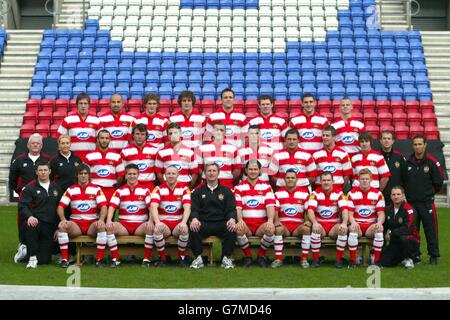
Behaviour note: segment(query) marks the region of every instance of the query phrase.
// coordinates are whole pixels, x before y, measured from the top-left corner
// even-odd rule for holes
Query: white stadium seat
[[[313,31],[315,41],[325,41],[326,37],[326,32],[324,28],[315,28]]]
[[[205,38],[208,39],[216,39],[217,42],[218,33],[218,29],[216,28],[206,28],[205,34]]]
[[[233,16],[232,23],[233,28],[236,27],[244,27],[245,23],[245,19],[246,18],[242,17]]]
[[[271,3],[272,7],[284,7],[285,3],[285,1],[283,0],[272,0]]]
[[[160,26],[154,26],[151,31],[151,36],[154,37],[159,37],[163,38],[165,34],[164,29],[164,27]]]
[[[152,51],[158,51],[154,49],[160,48],[159,49],[159,51],[161,51],[163,43],[163,38],[161,37],[153,37],[152,35],[150,42],[150,48],[155,50]]]
[[[258,22],[258,18],[256,17],[247,17],[246,20],[245,25],[247,29],[253,27],[258,27],[259,23]]]
[[[135,26],[137,27],[139,23],[139,20],[136,18],[138,17],[130,16],[128,17],[127,17],[125,22],[125,26]]]
[[[257,38],[259,33],[257,27],[250,27],[246,28],[246,36],[247,40],[249,38]]]
[[[205,39],[201,38],[192,37],[191,44],[191,49],[192,51],[196,51],[203,50],[204,48],[204,40]]]
[[[311,7],[319,7],[317,6],[323,7],[324,3],[323,5],[323,0],[312,0],[310,1],[311,3]]]
[[[272,19],[276,19],[274,18],[280,19],[280,17],[284,17],[285,15],[285,11],[283,7],[275,7],[273,8],[272,9],[272,17],[275,17]]]
[[[335,0],[324,0],[324,7],[327,8],[332,7],[336,7],[337,1]]]
[[[94,17],[99,17],[101,14],[101,6],[91,6],[88,10],[88,16],[92,18],[92,17],[96,16]]]
[[[140,17],[138,24],[139,22],[139,27],[151,27],[152,25],[152,17],[150,16],[141,16],[141,19]]]
[[[231,9],[221,9],[219,12],[219,16],[222,17],[232,17],[233,14]]]
[[[313,28],[322,27],[324,28],[325,26],[325,19],[322,17],[313,17],[313,18],[312,22]]]
[[[241,52],[244,51],[245,47],[245,41],[244,37],[233,37],[232,40],[233,47],[233,51]]]
[[[229,27],[223,27],[219,29],[219,38],[226,37],[231,37],[232,31],[231,33],[231,28]]]
[[[336,6],[337,4],[338,9],[348,9],[349,5],[349,0],[337,0]]]
[[[232,32],[232,36],[235,37],[240,37],[244,38],[245,36],[245,29],[242,24],[242,27],[233,27]]]
[[[275,28],[280,27],[285,28],[285,21],[282,19],[276,18],[278,19],[273,19],[272,22],[272,28]]]
[[[180,4],[180,0],[167,0],[167,5],[170,6],[178,6],[179,8]]]
[[[278,39],[274,39],[273,43],[272,44],[273,51],[278,52],[284,52],[286,48],[286,44],[284,40]]]
[[[273,28],[273,38],[282,38],[284,39],[286,35],[285,29],[283,28],[276,27],[278,28]]]
[[[306,17],[303,17],[305,18],[299,20],[299,26],[300,28],[305,27],[311,27],[312,25],[312,20],[311,20]]]
[[[219,24],[219,20],[218,17],[214,17],[208,16],[206,19],[205,24],[206,28],[218,28]]]
[[[194,15],[192,22],[192,26],[195,27],[204,27],[205,25],[205,18],[203,17],[197,16],[196,18]]]
[[[99,23],[100,29],[111,29],[112,21],[112,16],[102,16],[99,21]]]
[[[174,26],[168,27],[166,24],[166,28],[164,32],[165,33],[165,37],[177,37],[178,35],[178,31],[177,27],[172,27]]]
[[[202,39],[205,35],[205,31],[203,27],[197,26],[199,27],[193,27],[192,30],[192,37],[202,37]]]
[[[189,51],[191,47],[190,44],[190,39],[188,38],[179,38],[177,42],[177,50],[180,51]]]
[[[139,6],[130,6],[127,11],[127,15],[130,16],[140,16],[140,10],[141,10]]]
[[[246,47],[248,51],[254,51],[258,49],[259,43],[257,38],[248,38],[247,36],[246,41]]]
[[[112,6],[106,6],[101,9],[101,16],[114,16],[114,7]]]
[[[206,12],[206,16],[209,17],[219,17],[219,10],[217,9],[208,9]]]
[[[129,0],[116,0],[115,3],[116,6],[128,6],[129,4]]]
[[[175,37],[166,37],[163,43],[163,49],[166,51],[175,51],[175,50],[177,47],[177,38]]]
[[[166,6],[167,4],[167,0],[154,0],[154,3],[156,7],[161,6]]]
[[[218,43],[218,47],[220,51],[231,51],[231,40],[227,39],[221,39]]]
[[[151,33],[151,28],[147,26],[140,26],[138,30],[137,36],[138,34],[138,39],[140,39],[146,37],[150,37]]]
[[[179,21],[179,25],[180,29],[182,27],[189,27],[189,29],[192,25],[192,18],[189,16],[182,16],[184,17],[180,17]]]
[[[142,16],[148,16],[152,17],[153,15],[153,7],[149,6],[145,6],[147,7],[142,7],[140,13],[142,18]]]
[[[111,29],[110,34],[112,38],[118,38],[122,39],[124,35],[124,29],[120,27],[116,27],[116,28]]]
[[[204,50],[207,51],[217,51],[218,46],[217,37],[216,39],[210,38],[212,39],[206,39],[206,41],[204,43]]]
[[[132,38],[130,37],[136,38],[137,36],[137,27],[133,26],[135,27],[127,27],[124,31],[124,36],[125,38],[129,37]]]
[[[234,9],[232,13],[233,18],[238,17],[245,17],[246,15],[246,10],[242,9]]]
[[[90,0],[90,5],[91,7],[95,6],[99,6],[102,7],[103,5],[103,1],[101,0]]]
[[[132,6],[142,6],[142,1],[144,0],[128,0],[129,5]]]
[[[153,27],[157,26],[164,27],[165,25],[165,17],[163,16],[154,16],[152,21],[152,25]]]
[[[142,7],[146,7],[149,6],[153,7],[154,6],[154,2],[156,1],[153,0],[142,0],[141,3],[142,3]]]
[[[111,6],[115,6],[116,1],[114,0],[103,0],[102,2],[103,6],[109,6],[107,5]]]
[[[136,42],[135,38],[124,38],[124,40],[122,42],[123,47],[126,51],[130,51],[131,49],[133,52],[136,46]]]
[[[117,16],[127,16],[127,6],[116,6],[114,9],[114,14],[112,14],[116,17]],[[108,8],[110,8],[109,6]]]
[[[327,18],[326,21],[326,27],[329,29],[333,29],[333,30],[338,28],[338,20],[336,18],[332,19],[334,18]]]
[[[299,20],[303,19],[301,18],[304,17],[310,17],[311,15],[311,11],[310,7],[300,6],[298,12]]]
[[[191,28],[189,27],[180,27],[178,31],[178,36],[181,38],[190,38],[191,36]]]
[[[142,49],[142,51],[148,51],[148,50],[150,46],[150,38],[148,37],[139,37],[139,38],[136,42],[136,47],[137,51],[141,51],[139,50]]]
[[[299,25],[299,19],[298,21],[297,17],[286,17],[285,24],[286,28],[293,27],[298,27]]]

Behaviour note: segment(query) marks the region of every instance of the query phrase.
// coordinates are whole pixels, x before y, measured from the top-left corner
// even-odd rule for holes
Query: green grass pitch
[[[134,265],[126,264],[117,269],[106,268],[98,269],[91,265],[85,265],[81,267],[81,287],[150,288],[304,288],[325,288],[329,287],[342,288],[349,286],[362,288],[366,287],[366,281],[371,276],[364,267],[353,270],[343,269],[339,270],[334,267],[334,261],[329,261],[316,270],[311,269],[303,270],[297,265],[286,265],[279,269],[261,269],[258,265],[245,270],[238,266],[232,270],[224,270],[217,266],[213,267],[206,267],[200,270],[182,269],[173,265],[162,269],[153,268],[145,269],[138,264]],[[65,286],[70,274],[55,265],[41,266],[34,270],[27,270],[24,264],[14,264],[13,259],[17,245],[17,228],[16,207],[10,207],[2,206],[0,212],[0,284],[7,285],[36,285]],[[429,265],[424,237],[422,232],[422,257],[424,261],[412,270],[407,270],[401,267],[391,268],[385,268],[381,270],[381,288],[407,288],[450,287],[450,209],[439,209],[438,213],[441,256],[439,260],[439,265],[434,267]],[[215,255],[220,256],[220,248],[215,248]]]

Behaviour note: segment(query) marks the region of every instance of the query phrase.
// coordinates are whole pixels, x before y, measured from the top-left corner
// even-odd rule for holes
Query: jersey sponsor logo
[[[307,131],[302,133],[302,138],[308,140],[310,140],[314,138],[314,133],[311,131]]]
[[[346,136],[344,137],[343,137],[342,141],[346,144],[352,144],[355,140],[353,136]]]
[[[228,136],[235,134],[234,133],[233,129],[231,128],[226,128],[226,132],[225,135]]]
[[[223,161],[216,161],[218,160],[214,161],[217,165],[221,168],[225,165]]]
[[[297,167],[291,167],[287,169],[290,170],[294,170],[296,174],[297,173],[298,175],[299,169],[298,167]]]
[[[271,139],[273,137],[273,133],[269,131],[265,131],[267,132],[263,132],[262,137],[264,139]]]
[[[372,213],[370,209],[366,208],[362,208],[358,210],[358,214],[363,217],[367,217],[371,215],[371,213]]]
[[[83,131],[78,133],[77,134],[77,138],[80,140],[85,140],[89,139],[89,133]]]
[[[138,165],[139,171],[143,171],[147,169],[148,167],[148,165],[144,163],[139,163]]]
[[[251,208],[255,208],[255,207],[259,206],[259,201],[258,201],[255,199],[251,199],[246,202],[247,206]]]
[[[148,142],[149,141],[152,141],[156,139],[156,136],[154,134],[150,133],[149,133],[147,137]]]
[[[320,216],[325,217],[323,218],[328,218],[332,216],[333,214],[332,210],[328,209],[324,209],[319,212]]]
[[[296,208],[290,207],[288,207],[284,209],[284,213],[288,216],[295,216],[298,212]]]
[[[83,203],[81,205],[80,203],[77,207],[77,210],[82,212],[86,212],[90,210],[91,208],[89,204]]]
[[[337,170],[335,166],[332,165],[328,165],[324,167],[324,171],[327,172],[333,173],[337,171],[335,170]]]
[[[138,212],[139,208],[137,205],[130,205],[126,207],[126,211],[129,213],[134,213]]]
[[[179,171],[183,170],[182,169],[181,165],[179,164],[172,164],[169,166],[173,167],[172,166],[174,167]]]
[[[115,138],[120,138],[125,134],[120,130],[114,130],[111,132],[111,136]]]
[[[183,137],[186,138],[192,138],[190,137],[194,136],[194,134],[192,130],[185,130],[183,133]]]
[[[110,175],[110,173],[108,169],[102,169],[98,170],[97,174],[101,177],[106,177]]]
[[[173,205],[169,205],[165,206],[164,210],[168,213],[174,213],[178,210],[177,206]]]

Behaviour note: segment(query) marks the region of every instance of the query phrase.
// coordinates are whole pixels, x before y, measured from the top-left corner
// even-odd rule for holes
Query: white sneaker
[[[36,256],[31,256],[33,257],[30,257],[29,261],[26,267],[28,269],[36,269],[38,265],[38,261]]]
[[[203,260],[201,256],[199,256],[191,263],[190,268],[199,269],[204,267],[204,265]]]
[[[404,265],[405,267],[405,268],[409,269],[413,269],[414,267],[414,261],[413,263],[412,259],[407,259]]]
[[[310,266],[309,262],[305,259],[306,260],[302,260],[301,263],[302,268],[305,269],[309,268]]]
[[[221,267],[225,269],[233,269],[234,267],[233,261],[227,257],[225,255],[222,260],[222,262]]]
[[[406,257],[401,263],[404,267],[407,262],[408,260]]]
[[[373,254],[370,254],[370,264],[373,265],[375,260],[374,261],[375,258]]]
[[[16,253],[14,257],[14,262],[17,263],[21,262],[22,261],[26,258],[27,254],[27,247],[25,244],[19,243],[19,245]]]

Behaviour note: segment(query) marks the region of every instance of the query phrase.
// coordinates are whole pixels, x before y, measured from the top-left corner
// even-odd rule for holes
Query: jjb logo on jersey
[[[97,172],[98,176],[102,177],[103,178],[107,177],[111,174],[110,173],[108,169],[103,169],[105,168],[98,170]]]
[[[174,213],[178,210],[177,206],[173,205],[169,205],[165,206],[164,210],[168,213]]]
[[[226,133],[225,134],[226,136],[230,136],[233,135],[234,131],[230,128],[226,128]]]
[[[336,172],[336,167],[331,165],[326,165],[328,166],[325,166],[323,170],[326,172],[328,172],[332,173]]]
[[[355,140],[353,136],[346,136],[341,140],[346,144],[352,144]]]
[[[86,212],[90,210],[91,208],[89,204],[83,203],[81,205],[80,203],[77,207],[77,210],[82,212]]]
[[[154,134],[150,133],[149,135],[148,133],[147,139],[148,141],[152,141],[156,139],[156,136]]]
[[[111,136],[115,138],[120,138],[125,134],[120,130],[114,130],[111,132]]]
[[[296,208],[290,207],[288,207],[284,209],[284,213],[288,216],[295,216],[298,212]]]
[[[251,199],[246,202],[246,203],[248,207],[253,208],[257,207],[259,205],[259,201],[258,201],[255,199]]]
[[[358,214],[363,217],[367,217],[371,215],[371,213],[372,213],[370,209],[366,208],[361,208],[358,210]]]
[[[307,131],[303,133],[302,134],[302,138],[307,139],[305,140],[310,140],[314,138],[314,133],[311,131]]]
[[[139,209],[140,208],[136,205],[130,205],[126,207],[126,210],[127,212],[132,214],[133,213],[137,213]]]
[[[273,133],[269,131],[267,131],[262,134],[262,138],[267,140],[272,138],[273,137]]]
[[[89,139],[89,133],[85,132],[81,132],[77,133],[77,138],[80,140],[85,140]]]
[[[222,161],[213,161],[221,168],[224,166],[224,162]]]
[[[139,171],[143,171],[147,169],[148,168],[147,164],[143,163],[139,163],[138,166]]]
[[[324,209],[319,211],[320,216],[325,217],[323,218],[328,218],[332,216],[333,214],[333,212],[329,209]]]
[[[192,138],[190,137],[194,136],[194,134],[192,130],[186,130],[184,131],[183,132],[183,137],[186,138]]]

